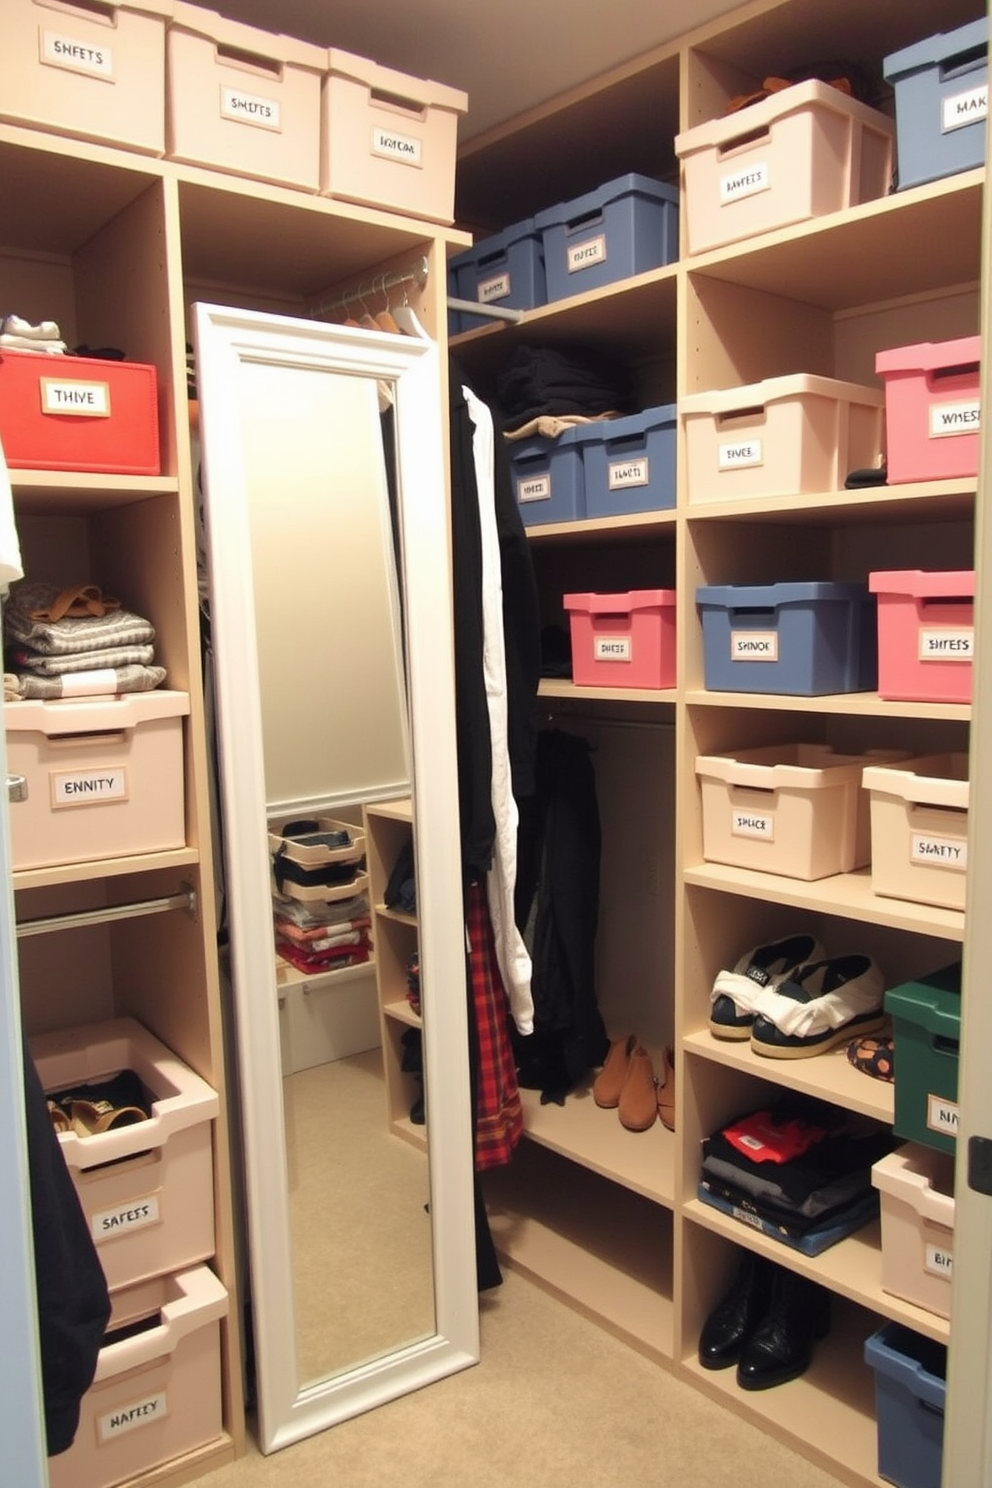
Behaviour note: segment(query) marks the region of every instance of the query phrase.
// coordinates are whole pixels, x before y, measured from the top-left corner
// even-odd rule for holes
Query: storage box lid
[[[933,1035],[942,1035],[956,1041],[960,1035],[961,1005],[961,980],[962,962],[957,962],[918,979],[886,990],[884,999],[886,1011],[896,1016],[903,1016]]]
[[[696,774],[705,778],[718,779],[729,785],[771,790],[790,788],[803,791],[837,785],[857,785],[864,762],[856,756],[836,755],[828,746],[816,744],[767,745],[742,751],[733,756],[697,756],[695,764]]]
[[[912,803],[967,811],[969,803],[968,756],[962,752],[922,757],[912,757],[900,763],[884,766],[870,766],[865,769],[863,783],[865,789],[900,798]]]
[[[872,593],[906,596],[917,598],[950,598],[973,597],[975,590],[975,571],[935,571],[906,570],[902,571],[881,571],[868,573],[868,587]]]
[[[728,152],[740,144],[749,143],[778,120],[792,113],[811,108],[828,109],[870,124],[879,131],[890,135],[894,133],[894,123],[878,111],[844,93],[830,84],[817,79],[811,79],[790,86],[743,110],[699,124],[675,137],[674,146],[676,155],[684,157],[701,150],[717,147]]]
[[[928,372],[959,367],[963,370],[979,367],[981,355],[981,336],[972,336],[939,342],[928,342],[886,349],[876,353],[875,369],[880,374],[906,372]]]
[[[233,20],[185,0],[173,0],[172,28],[193,33],[207,39],[219,47],[224,47],[245,54],[244,60],[249,62],[256,56],[263,67],[266,62],[284,63],[324,74],[326,53],[322,48],[280,33],[274,33]]]
[[[600,212],[609,204],[627,196],[635,196],[659,202],[677,205],[679,200],[678,188],[637,173],[629,173],[606,183],[590,192],[572,200],[556,204],[535,213],[534,224],[540,230],[576,222],[580,218]]]
[[[567,594],[562,597],[565,610],[600,615],[618,615],[643,610],[673,607],[676,601],[675,589],[654,589],[611,594],[586,593],[578,594]]]
[[[815,396],[881,407],[884,403],[884,392],[880,389],[809,374],[793,374],[767,379],[757,383],[725,389],[703,391],[687,395],[680,399],[679,410],[682,415],[704,415],[757,413],[768,403],[808,396]]]
[[[862,583],[830,581],[793,581],[759,585],[731,584],[700,586],[696,591],[696,604],[703,607],[734,609],[747,608],[773,609],[788,605],[827,602],[862,603],[871,600],[866,587]]]
[[[903,1390],[942,1413],[946,1399],[946,1347],[901,1325],[889,1323],[866,1340],[864,1348],[866,1362],[878,1372],[892,1379]]]
[[[488,256],[495,256],[506,253],[514,244],[541,237],[532,218],[527,218],[511,225],[497,233],[489,235],[475,243],[471,248],[449,259],[447,266],[449,270],[456,270],[462,266],[479,264]]]
[[[954,1159],[948,1154],[913,1143],[907,1143],[873,1164],[871,1171],[871,1182],[876,1189],[909,1205],[922,1219],[950,1230],[954,1229],[955,1206],[953,1187]]]
[[[549,460],[556,452],[569,450],[584,443],[601,440],[603,436],[603,426],[611,421],[592,419],[589,423],[570,426],[557,436],[547,436],[535,433],[526,437],[507,441],[506,448],[511,461],[541,456]]]
[[[948,63],[953,65],[959,61],[964,65],[968,54],[983,49],[987,60],[988,38],[988,18],[982,17],[950,32],[935,34],[887,56],[883,61],[883,75],[888,82],[897,81],[914,72]]]
[[[604,445],[664,427],[674,427],[677,411],[674,403],[649,408],[620,418],[601,420],[599,430],[599,438]]]
[[[21,700],[4,703],[3,724],[7,731],[33,731],[52,737],[74,734],[131,731],[141,724],[154,720],[188,715],[190,710],[189,695],[183,692],[157,689],[148,692],[124,694],[112,697],[86,697],[49,700]]]
[[[426,108],[444,109],[460,114],[466,113],[468,106],[468,97],[464,91],[432,80],[417,78],[338,48],[329,48],[326,53],[326,68],[331,75],[343,76],[366,85],[371,91],[382,96],[378,101],[404,109],[421,111]]]

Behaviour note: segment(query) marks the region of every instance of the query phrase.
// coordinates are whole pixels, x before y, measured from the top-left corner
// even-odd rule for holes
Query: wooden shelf
[[[521,1090],[525,1134],[531,1140],[655,1202],[670,1207],[674,1204],[675,1138],[658,1122],[647,1132],[631,1133],[621,1126],[616,1111],[597,1107],[592,1097],[591,1082],[585,1082],[567,1096],[563,1108],[551,1103],[542,1106],[538,1091]]]
[[[556,545],[577,545],[591,543],[625,542],[636,541],[652,536],[672,536],[675,530],[676,514],[674,510],[661,511],[603,518],[598,518],[566,523],[550,523],[527,527],[527,536],[530,544],[536,546],[552,543]]]
[[[374,956],[357,965],[326,970],[315,974],[308,974],[277,955],[275,961],[275,975],[277,988],[300,986],[315,990],[319,988],[337,986],[365,976],[374,966]]]
[[[12,876],[14,890],[31,889],[141,873],[151,873],[166,869],[181,868],[199,863],[199,853],[190,847],[169,851],[90,861],[43,868],[18,870]]]
[[[391,908],[378,902],[375,906],[376,917],[408,926],[415,929],[418,922],[415,914]]]
[[[386,1017],[402,1023],[407,1026],[419,1028],[423,1027],[421,1016],[416,1013],[406,1000],[385,1001],[382,1006],[382,1013]]]
[[[891,1124],[894,1118],[894,1089],[892,1085],[866,1076],[851,1065],[842,1046],[808,1059],[781,1060],[762,1056],[753,1051],[748,1041],[737,1042],[714,1038],[708,1030],[684,1035],[682,1042],[684,1050],[711,1062],[834,1104],[842,1108]]]
[[[976,481],[946,480],[870,487],[858,489],[789,495],[766,500],[746,499],[689,502],[684,514],[692,521],[723,521],[761,518],[763,522],[773,522],[830,525],[858,522],[884,522],[897,517],[898,521],[970,520],[974,512]]]
[[[872,718],[914,718],[968,722],[971,716],[971,704],[942,704],[922,702],[895,702],[882,699],[876,693],[858,692],[814,697],[711,691],[701,688],[687,690],[684,695],[686,703],[692,706],[727,707],[781,711],[854,715]]]
[[[676,689],[645,689],[578,686],[569,680],[564,679],[544,678],[539,682],[538,693],[540,697],[583,702],[590,700],[675,704],[677,697]]]
[[[406,797],[400,799],[371,803],[366,808],[368,814],[381,818],[403,822],[412,825],[413,819],[412,798]]]
[[[143,477],[76,472],[12,469],[9,474],[17,508],[23,511],[42,511],[64,514],[91,512],[147,498],[173,494],[179,490],[177,478],[169,476]]]

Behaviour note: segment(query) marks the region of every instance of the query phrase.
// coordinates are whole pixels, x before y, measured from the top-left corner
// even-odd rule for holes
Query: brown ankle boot
[[[613,1041],[603,1065],[593,1084],[592,1091],[596,1105],[605,1108],[616,1108],[627,1076],[630,1056],[637,1043],[636,1037],[631,1035],[626,1038]]]
[[[627,1075],[619,1099],[618,1113],[621,1124],[627,1129],[633,1131],[644,1131],[652,1126],[658,1114],[656,1086],[651,1057],[642,1045],[637,1044],[630,1056]]]

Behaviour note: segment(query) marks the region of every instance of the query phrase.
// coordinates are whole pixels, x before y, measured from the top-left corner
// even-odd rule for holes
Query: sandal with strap
[[[73,1100],[70,1104],[69,1116],[72,1130],[80,1137],[96,1135],[121,1127],[139,1123],[148,1119],[146,1112],[136,1106],[114,1107],[110,1101]]]

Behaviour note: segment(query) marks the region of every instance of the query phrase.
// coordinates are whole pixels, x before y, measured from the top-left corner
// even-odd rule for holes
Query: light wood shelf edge
[[[166,869],[186,867],[199,864],[200,853],[192,847],[174,850],[41,868],[17,870],[12,876],[13,890],[31,889],[141,873],[151,873]]]
[[[674,1206],[675,1138],[658,1123],[647,1132],[631,1133],[622,1128],[615,1110],[597,1108],[592,1098],[590,1085],[586,1084],[569,1093],[563,1108],[551,1103],[541,1105],[539,1091],[521,1090],[525,1137],[560,1155],[667,1208]]]

